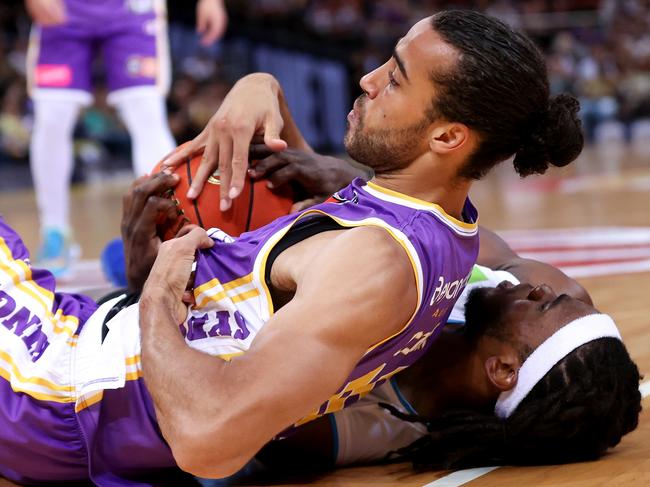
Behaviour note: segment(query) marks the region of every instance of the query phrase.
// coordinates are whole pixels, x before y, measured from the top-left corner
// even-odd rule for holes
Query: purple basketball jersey
[[[398,333],[371,347],[356,366],[338,392],[311,414],[296,423],[302,424],[322,415],[337,411],[354,402],[393,375],[414,363],[424,352],[440,331],[467,282],[478,253],[478,238],[477,213],[468,199],[463,212],[465,222],[457,221],[437,205],[415,199],[358,179],[327,202],[300,213],[284,217],[256,231],[241,235],[236,241],[222,234],[213,248],[201,253],[198,259],[195,283],[196,308],[191,311],[185,324],[186,341],[195,348],[228,359],[246,351],[256,335],[274,311],[270,293],[265,282],[266,261],[272,249],[290,229],[314,218],[330,218],[343,227],[373,226],[384,228],[403,248],[410,258],[417,283],[418,295],[417,309],[406,326]]]
[[[30,270],[27,252],[18,236],[0,220],[0,400],[0,475],[18,482],[89,479],[100,485],[147,485],[146,477],[174,465],[174,459],[157,426],[153,405],[142,378],[138,304],[125,308],[107,323],[110,331],[102,343],[102,323],[113,302],[106,303],[99,308],[87,297],[54,293],[54,280],[48,272]],[[181,330],[189,347],[229,360],[245,352],[275,310],[265,278],[269,253],[292,228],[316,218],[330,218],[342,227],[375,226],[385,229],[403,248],[412,263],[418,291],[418,305],[408,324],[398,333],[370,347],[337,392],[297,425],[346,407],[417,360],[436,337],[467,281],[478,252],[478,231],[475,208],[467,200],[461,222],[447,215],[441,207],[356,180],[330,201],[303,212],[278,219],[272,224],[234,239],[216,229],[211,232],[216,246],[198,254],[194,293],[197,304],[191,308]]]

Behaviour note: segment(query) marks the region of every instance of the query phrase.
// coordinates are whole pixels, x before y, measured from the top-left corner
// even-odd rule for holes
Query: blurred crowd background
[[[233,82],[247,72],[262,70],[274,73],[284,85],[290,105],[309,141],[321,151],[340,152],[346,116],[352,100],[359,94],[358,78],[388,58],[395,42],[418,19],[445,8],[471,8],[486,12],[524,31],[536,40],[546,54],[553,93],[570,91],[580,99],[585,133],[590,144],[616,137],[622,144],[636,140],[650,126],[650,0],[479,0],[475,1],[399,0],[235,0],[227,2],[230,19],[226,38],[209,49],[200,45],[195,34],[194,3],[186,0],[168,0],[170,46],[174,78],[168,101],[170,126],[177,141],[182,142],[196,135],[216,110]],[[2,0],[0,11],[0,165],[27,166],[31,120],[31,108],[25,85],[25,60],[29,37],[30,22],[21,0]],[[75,153],[78,168],[108,165],[129,167],[129,136],[105,101],[101,61],[96,67],[96,102],[80,118],[75,134]]]

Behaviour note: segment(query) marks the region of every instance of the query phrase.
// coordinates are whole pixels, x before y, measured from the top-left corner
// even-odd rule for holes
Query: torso
[[[194,291],[196,302],[181,329],[189,346],[228,361],[246,352],[271,315],[291,298],[310,262],[319,251],[350,228],[368,226],[384,229],[409,257],[417,286],[417,305],[412,317],[401,330],[370,347],[339,390],[316,410],[295,424],[301,424],[351,404],[417,360],[439,333],[467,280],[478,251],[477,224],[459,222],[445,214],[440,207],[381,189],[357,180],[330,201],[298,214],[290,215],[256,231],[244,234],[236,240],[216,230],[211,233],[216,245],[198,256]],[[101,356],[137,357],[140,353],[139,331],[132,323],[138,319],[136,305],[119,313],[109,324],[110,331],[101,350],[92,351],[94,363],[102,364]],[[140,368],[140,364],[93,370],[84,374],[88,379],[86,393],[119,387]],[[274,251],[287,238],[317,220],[336,222],[335,226],[295,243],[275,256]],[[466,219],[475,220],[475,211],[469,202],[466,207]],[[119,361],[110,359],[116,367]]]

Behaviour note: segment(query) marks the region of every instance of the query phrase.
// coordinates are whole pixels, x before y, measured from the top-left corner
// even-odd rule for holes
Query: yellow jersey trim
[[[22,374],[15,363],[12,357],[6,351],[0,351],[0,359],[7,363],[11,370],[9,371],[0,366],[0,370],[2,370],[21,383],[26,384],[32,384],[40,386],[53,391],[70,393],[74,392],[74,387],[56,384],[44,378],[36,377],[27,377]]]
[[[12,254],[4,238],[0,237],[0,251],[6,259],[6,262],[0,262],[0,271],[4,272],[10,277],[16,288],[20,290],[36,301],[42,308],[45,315],[52,325],[52,329],[55,334],[65,333],[71,337],[75,335],[76,329],[78,326],[78,318],[74,316],[69,316],[63,315],[63,309],[58,309],[54,315],[51,310],[54,300],[54,294],[50,291],[40,286],[33,278],[31,269],[25,262],[19,259],[14,259]],[[17,266],[22,272],[23,276],[20,275],[18,271],[11,267],[13,265]]]
[[[364,355],[401,334],[409,327],[421,306],[422,300],[422,284],[420,278],[420,268],[407,246],[398,236],[395,229],[387,223],[380,219],[376,218],[372,222],[368,219],[356,221],[344,220],[333,216],[319,209],[314,209],[306,211],[298,216],[286,227],[280,230],[268,240],[273,243],[267,248],[263,249],[262,259],[259,271],[260,283],[262,287],[266,298],[269,311],[269,317],[273,315],[274,309],[270,292],[265,281],[265,273],[268,256],[272,250],[277,244],[296,223],[306,216],[310,215],[319,214],[327,217],[333,220],[338,224],[346,228],[351,228],[367,226],[374,226],[386,230],[393,239],[403,248],[407,255],[411,264],[414,274],[416,282],[417,300],[417,304],[411,316],[403,327],[396,333],[382,340],[368,348]],[[419,260],[416,253],[416,258]]]
[[[77,413],[101,401],[103,398],[104,390],[98,392],[82,398],[79,400],[75,406],[75,412]]]
[[[465,230],[478,230],[478,222],[469,223],[459,220],[447,213],[440,205],[406,195],[390,189],[380,186],[377,184],[370,181],[366,183],[368,187],[376,191],[405,202],[409,202],[420,206],[427,207],[434,210],[455,226],[457,226]]]

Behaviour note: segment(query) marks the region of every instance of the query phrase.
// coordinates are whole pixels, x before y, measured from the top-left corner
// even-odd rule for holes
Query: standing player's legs
[[[76,247],[71,241],[69,213],[69,186],[73,163],[72,134],[77,117],[82,107],[91,103],[90,78],[91,45],[79,29],[69,25],[33,29],[28,57],[28,87],[34,103],[35,118],[30,150],[30,161],[39,212],[43,245],[37,257],[40,266],[48,268],[58,276],[65,272],[74,256]]]
[[[103,34],[103,52],[107,73],[109,91],[108,102],[116,107],[132,138],[134,171],[138,175],[148,173],[162,157],[173,150],[175,143],[168,126],[164,98],[167,94],[170,75],[165,6],[163,0],[156,0],[146,4],[134,2],[119,2],[115,16],[120,20],[112,23]]]

